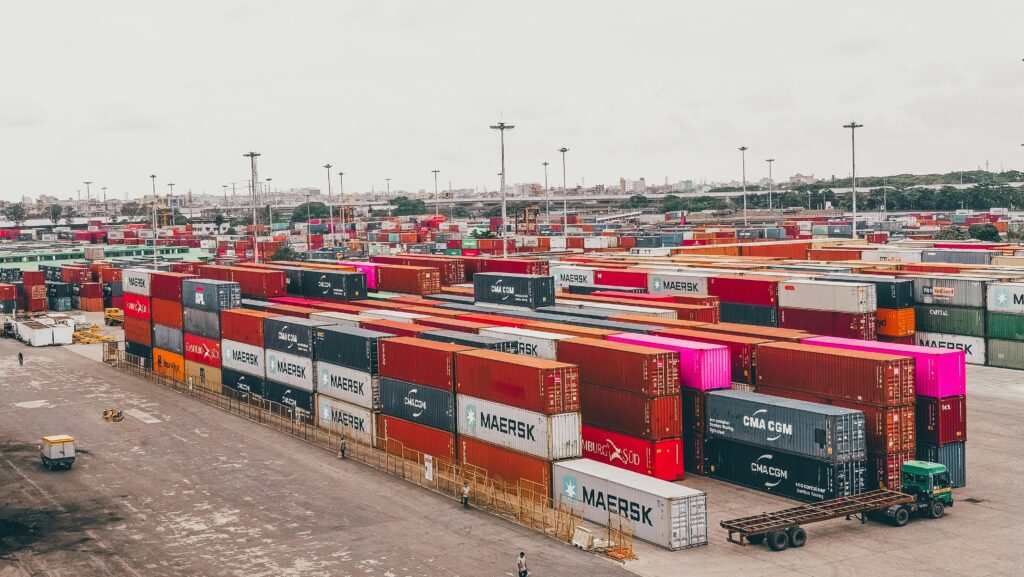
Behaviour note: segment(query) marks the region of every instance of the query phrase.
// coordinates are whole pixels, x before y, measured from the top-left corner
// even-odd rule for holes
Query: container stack
[[[915,325],[915,315],[913,281],[909,279],[902,279],[877,275],[855,275],[845,274],[824,276],[825,280],[848,283],[866,283],[875,285],[877,308],[875,315],[877,323],[877,337],[878,341],[914,344]]]
[[[557,360],[579,366],[580,398],[584,423],[584,449],[583,456],[644,474],[668,480],[680,479],[683,475],[682,426],[680,395],[680,355],[678,351],[634,344],[634,339],[645,335],[624,334],[611,336],[619,341],[578,338],[560,341]],[[723,364],[728,368],[727,356],[723,346]]]
[[[984,365],[986,361],[985,323],[986,305],[986,285],[990,280],[985,278],[948,275],[914,276],[916,337],[916,345],[937,348],[964,350],[966,363]]]
[[[814,334],[871,340],[876,340],[876,316],[877,302],[875,285],[868,283],[848,283],[806,279],[794,279],[779,283],[779,327],[806,331]]]
[[[111,267],[100,269],[100,280],[102,284],[103,298],[103,307],[123,309],[123,269]]]
[[[264,319],[264,346],[266,350],[266,379],[264,389],[266,399],[292,408],[298,417],[309,417],[315,409],[316,376],[313,365],[314,359],[314,329],[325,326],[326,322],[291,316],[276,316]]]
[[[987,291],[986,321],[987,331],[987,360],[989,365],[1003,368],[1024,369],[1024,283],[1018,282],[989,283]]]
[[[865,486],[865,417],[861,411],[743,391],[711,391],[706,397],[707,474],[714,478],[803,501],[820,501],[864,492]]]
[[[718,297],[720,302],[720,318],[722,322],[775,327],[779,326],[778,305],[778,283],[788,279],[781,277],[762,276],[752,277],[726,275],[707,278],[707,289],[709,295]]]
[[[125,352],[133,356],[132,361],[149,368],[152,362],[152,317],[150,297],[150,276],[153,271],[145,269],[126,269],[123,274],[124,300],[124,320]],[[64,310],[53,307],[65,298],[52,296],[58,289],[66,287],[68,292],[67,301],[70,309],[70,285],[55,282],[47,284],[51,295],[49,304],[50,310]]]
[[[222,356],[221,381],[224,386],[244,394],[265,397],[266,364],[265,335],[264,319],[280,316],[272,313],[239,308],[224,310],[220,312],[221,332],[221,350]]]
[[[185,370],[183,324],[182,289],[183,281],[196,276],[187,274],[157,271],[151,271],[150,276],[150,303],[152,311],[152,324],[153,368],[156,372],[182,381],[186,380]]]
[[[60,281],[46,281],[47,293],[47,308],[52,311],[65,312],[73,310],[72,303],[72,288],[71,284]],[[125,305],[127,309],[127,301]]]
[[[185,380],[195,387],[201,388],[218,394],[222,392],[221,311],[240,308],[241,292],[238,283],[227,281],[204,279],[183,279],[181,283],[181,292],[183,339]]]
[[[21,271],[22,289],[24,304],[21,308],[30,312],[41,312],[47,310],[47,289],[45,277],[45,272],[41,271]],[[118,308],[123,308],[123,301],[118,304]]]
[[[898,490],[900,486],[900,470],[902,463],[915,458],[915,362],[909,357],[863,351],[852,351],[816,345],[817,339],[808,339],[809,344],[775,343],[758,346],[757,392],[777,396],[857,410],[865,415],[867,460],[866,489],[883,487]],[[821,339],[848,340],[856,343],[877,344],[858,340],[821,337]]]

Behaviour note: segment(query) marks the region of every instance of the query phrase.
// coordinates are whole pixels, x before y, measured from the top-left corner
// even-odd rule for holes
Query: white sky
[[[135,0],[6,2],[0,14],[0,199],[45,193],[70,198],[86,179],[117,197],[149,192],[149,174],[157,173],[159,190],[221,193],[221,184],[248,179],[247,150],[261,151],[260,174],[280,187],[325,186],[325,162],[345,171],[348,192],[383,188],[389,176],[393,190],[432,189],[431,169],[440,169],[441,186],[498,188],[498,135],[487,126],[503,119],[516,125],[506,139],[509,182],[543,181],[542,161],[548,160],[551,186],[562,184],[558,147],[568,146],[568,184],[617,183],[617,178],[739,180],[741,145],[746,145],[749,181],[768,175],[764,159],[774,156],[776,179],[798,172],[842,176],[849,174],[849,131],[840,127],[854,118],[866,126],[858,131],[858,174],[941,172],[982,166],[1024,168],[1024,1],[698,2],[668,1],[375,1]]]

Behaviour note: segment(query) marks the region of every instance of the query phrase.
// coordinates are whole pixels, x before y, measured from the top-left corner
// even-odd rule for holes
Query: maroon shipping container
[[[903,463],[915,459],[915,453],[913,450],[890,454],[868,453],[866,463],[865,491],[869,491],[882,488],[898,491],[901,489],[901,471]]]
[[[757,385],[783,388],[814,393],[833,398],[842,398],[879,406],[899,406],[914,403],[914,377],[915,361],[907,357],[791,343],[770,343],[757,346]]]
[[[467,280],[471,280],[474,273],[481,272],[538,275],[549,275],[549,261],[538,259],[510,258],[502,258],[498,256],[470,257],[462,256],[466,268]],[[501,248],[500,240],[494,241],[499,255]],[[514,239],[508,239],[509,244],[514,245]],[[513,245],[508,252],[515,250]]]
[[[872,313],[851,313],[792,308],[779,308],[779,327],[805,331],[824,336],[831,336],[867,340],[876,340],[877,336],[876,315]]]
[[[860,411],[864,413],[867,450],[882,453],[889,453],[915,450],[917,435],[915,429],[915,407],[911,405],[891,407],[881,407],[843,399],[839,399],[808,393],[772,387],[756,387],[758,393],[804,401],[831,405]]]
[[[182,281],[188,279],[197,278],[197,275],[172,272],[157,271],[153,271],[150,276],[150,294],[152,298],[160,299],[180,303],[182,298]]]
[[[24,286],[37,285],[45,285],[45,271],[22,271],[22,281]]]
[[[732,378],[733,382],[753,383],[756,365],[756,346],[773,341],[760,337],[750,337],[720,333],[712,333],[700,330],[684,329],[664,329],[651,333],[655,335],[725,346],[729,347],[732,371]]]
[[[647,289],[648,277],[648,271],[604,269],[598,269],[594,271],[594,284],[599,285]]]
[[[380,414],[377,418],[377,429],[378,441],[381,448],[390,454],[400,455],[406,459],[422,463],[422,455],[429,455],[435,460],[439,459],[453,464],[457,463],[456,449],[457,445],[454,433],[436,429],[415,423]]]
[[[583,421],[588,424],[617,431],[651,440],[656,440],[682,437],[682,423],[680,398],[678,394],[652,397],[624,390],[585,383],[580,383],[580,402]]]
[[[758,276],[757,277],[749,276],[724,275],[708,278],[708,294],[719,298],[721,302],[736,303],[764,306],[776,306],[778,293],[778,283],[787,280],[787,277]]]
[[[456,354],[456,393],[471,396],[545,414],[550,414],[578,411],[580,407],[578,370],[576,366],[553,361],[486,350],[475,350]]]
[[[437,269],[428,267],[393,265],[383,265],[376,266],[377,274],[377,290],[384,291],[422,295],[436,294],[441,292],[441,286],[440,274]]]
[[[286,295],[286,276],[284,271],[278,270],[266,270],[237,267],[231,267],[231,281],[239,283],[243,296],[247,297],[266,298]]]
[[[317,309],[306,307],[283,304],[273,304],[270,306],[266,307],[265,312],[271,313],[280,316],[295,316],[309,319],[310,315],[323,309]]]
[[[464,263],[461,257],[454,257],[434,256],[401,254],[399,255],[383,255],[370,257],[371,262],[378,263],[420,267],[428,267],[437,269],[440,276],[440,282],[444,286],[466,283],[466,271]]]
[[[475,350],[471,347],[408,337],[378,340],[379,375],[383,377],[387,377],[454,392],[455,376],[455,352]]]
[[[248,309],[227,309],[220,312],[221,335],[222,339],[244,343],[263,348],[265,344],[264,331],[264,319],[279,316],[278,314]]]
[[[231,267],[218,265],[203,265],[198,267],[198,275],[200,278],[226,281],[231,281],[232,269]]]
[[[403,337],[415,337],[424,332],[435,330],[431,327],[396,321],[388,319],[366,318],[368,319],[360,321],[361,328],[388,333]]]
[[[477,334],[482,329],[494,327],[494,325],[473,322],[465,320],[459,320],[451,318],[435,317],[431,316],[414,319],[414,323],[420,325],[437,329],[450,330]]]
[[[587,425],[582,425],[582,453],[583,457],[649,476],[668,481],[684,479],[683,452],[681,439],[667,439],[659,441],[652,441]]]
[[[964,396],[960,396],[941,398],[918,396],[916,410],[917,436],[919,441],[939,445],[966,440],[966,400]]]
[[[575,338],[559,341],[557,348],[557,361],[578,365],[581,382],[623,389],[646,395],[674,395],[679,393],[679,354],[673,351],[588,338]]]
[[[490,477],[515,486],[522,480],[529,481],[523,486],[544,496],[550,495],[551,481],[551,463],[540,458],[483,442],[467,436],[459,436],[458,450],[460,464],[471,465],[485,470]]]
[[[81,284],[79,295],[82,298],[103,298],[103,287],[102,283],[94,282],[89,282]]]

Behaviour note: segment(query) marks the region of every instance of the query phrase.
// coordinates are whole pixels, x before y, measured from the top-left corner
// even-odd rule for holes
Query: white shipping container
[[[359,316],[363,317],[392,320],[402,322],[412,323],[415,319],[427,317],[427,315],[391,310],[368,310],[359,312]]]
[[[53,344],[53,327],[39,322],[28,321],[26,322],[16,323],[16,330],[19,340],[31,346],[35,347],[48,346]]]
[[[494,327],[480,330],[478,334],[507,340],[515,340],[517,345],[517,353],[522,355],[552,360],[557,359],[557,344],[559,340],[573,338],[569,335],[509,327]]]
[[[318,361],[316,365],[317,379],[317,389],[320,394],[344,401],[354,405],[370,409],[377,409],[379,405],[379,382],[378,378],[368,373],[345,367]]]
[[[122,275],[122,282],[123,292],[128,293],[146,296],[150,296],[150,276],[153,270],[145,269],[124,269]]]
[[[619,314],[626,314],[639,315],[671,319],[677,319],[677,315],[675,311],[669,309],[639,306],[616,304],[618,303],[606,303],[583,301],[579,301],[584,304],[578,308],[582,310],[588,310],[613,311]]]
[[[867,283],[859,284],[817,280],[792,279],[778,283],[778,302],[780,307],[788,307],[849,313],[864,313],[875,312],[877,308],[876,289],[875,285]]]
[[[648,274],[648,292],[652,294],[707,295],[707,278],[715,275],[711,273],[695,272],[658,272]]]
[[[311,392],[316,391],[315,375],[310,358],[289,354],[274,350],[266,350],[266,378],[299,389]]]
[[[993,282],[988,284],[987,291],[987,310],[995,312],[1018,314],[1024,314],[1024,283],[1018,282]]]
[[[554,279],[555,286],[574,285],[590,285],[594,284],[594,277],[595,269],[593,268],[566,265],[550,266],[550,272]]]
[[[935,348],[955,350],[964,350],[967,364],[986,365],[986,343],[983,338],[948,334],[924,332],[916,332],[915,337],[915,343],[920,346]]]
[[[361,320],[366,320],[355,314],[330,311],[332,312],[319,312],[310,314],[309,320],[327,322],[333,324],[348,326],[359,328]]]
[[[671,248],[633,248],[629,250],[633,254],[644,256],[671,256]]]
[[[457,395],[458,415],[458,433],[519,452],[529,454],[549,461],[581,457],[582,449],[580,412],[547,415],[463,395]]]
[[[549,245],[551,250],[566,250],[566,242],[565,237],[558,236],[556,237],[550,237]]]
[[[246,343],[229,340],[222,340],[221,351],[221,362],[223,367],[265,379],[266,357],[265,349]]]
[[[369,444],[373,442],[373,438],[376,430],[375,413],[365,408],[356,406],[330,397],[317,394],[316,399],[316,405],[319,422],[321,427],[341,433],[350,438],[355,437],[358,441]]]
[[[604,236],[596,236],[592,237],[584,237],[584,249],[602,249],[611,247],[610,239],[614,237]]]
[[[52,328],[52,337],[54,345],[68,345],[73,344],[73,338],[74,328],[66,324],[57,323]]]
[[[634,537],[671,550],[707,545],[707,499],[704,492],[588,459],[579,459],[552,463],[552,499],[569,505],[582,507],[583,518],[601,526],[606,525],[611,514],[619,515],[631,521]]]

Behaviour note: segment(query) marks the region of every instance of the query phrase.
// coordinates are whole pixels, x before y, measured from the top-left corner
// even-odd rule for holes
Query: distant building
[[[817,182],[817,180],[813,174],[808,176],[797,173],[797,174],[789,177],[788,181],[790,185],[813,184]]]
[[[645,178],[642,177],[638,180],[627,180],[623,178],[620,178],[619,187],[621,193],[630,194],[644,194],[647,189]]]

